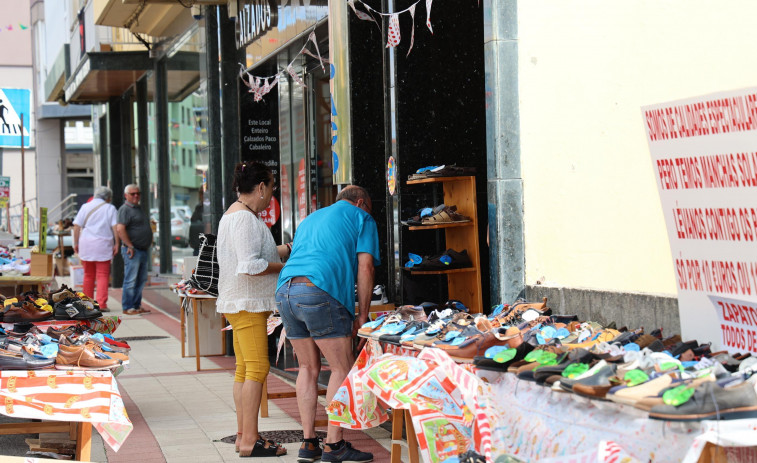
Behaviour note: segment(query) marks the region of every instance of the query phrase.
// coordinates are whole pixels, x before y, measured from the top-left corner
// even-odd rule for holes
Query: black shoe
[[[308,439],[303,441],[298,453],[298,457],[297,462],[302,463],[312,463],[320,459],[323,452],[321,447],[319,437],[314,439]]]
[[[350,443],[343,440],[338,443],[332,445],[327,443],[332,450],[330,451],[323,451],[321,458],[323,462],[346,462],[365,463],[373,461],[373,454],[366,452],[362,452],[353,448],[351,443]]]

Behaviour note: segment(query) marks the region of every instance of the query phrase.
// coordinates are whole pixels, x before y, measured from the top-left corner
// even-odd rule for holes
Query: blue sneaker
[[[316,461],[321,458],[322,452],[320,444],[320,439],[318,439],[314,442],[313,440],[307,440],[303,441],[298,453],[298,457],[297,462],[302,463],[312,463]]]
[[[323,462],[346,462],[365,463],[373,461],[373,454],[366,452],[362,452],[353,448],[351,443],[342,440],[333,447],[330,444],[331,451],[323,451],[321,458]]]

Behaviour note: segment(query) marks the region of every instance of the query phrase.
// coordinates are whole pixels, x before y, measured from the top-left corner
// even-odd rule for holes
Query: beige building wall
[[[676,288],[671,253],[640,111],[640,106],[709,93],[757,85],[757,61],[754,56],[757,33],[753,20],[757,15],[757,2],[746,0],[719,2],[700,0],[530,0],[518,2],[519,70],[522,175],[524,182],[526,285],[545,284],[554,286],[676,295]]]
[[[32,59],[32,30],[30,22],[30,0],[2,1],[3,9],[0,22],[2,29],[0,33],[0,88],[19,88],[32,90],[33,84]],[[21,162],[21,153],[20,149],[3,148],[2,165],[2,175],[11,177],[10,205],[20,204],[22,199]],[[31,119],[31,147],[25,149],[25,195],[27,202],[32,201],[29,205],[36,207],[37,188],[36,181],[36,156],[34,150],[34,104],[32,103],[32,115],[27,114],[23,116]],[[38,211],[32,211],[33,216],[37,217]]]

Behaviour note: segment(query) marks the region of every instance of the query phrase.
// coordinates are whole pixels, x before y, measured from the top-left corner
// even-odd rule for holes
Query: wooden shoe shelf
[[[470,222],[411,226],[407,228],[412,231],[444,229],[446,248],[458,251],[466,250],[473,266],[468,268],[444,270],[406,270],[412,275],[424,275],[443,274],[447,275],[449,298],[461,301],[468,307],[471,313],[482,313],[481,271],[480,266],[475,180],[475,176],[460,176],[458,177],[440,177],[411,180],[407,180],[407,185],[442,184],[443,188],[443,203],[449,206],[456,205],[458,213],[470,217]]]

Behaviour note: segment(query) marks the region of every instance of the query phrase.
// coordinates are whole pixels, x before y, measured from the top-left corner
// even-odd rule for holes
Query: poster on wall
[[[240,153],[242,161],[256,161],[267,165],[273,172],[276,185],[280,185],[279,135],[278,92],[273,91],[263,97],[264,104],[255,104],[251,98],[240,98],[240,128],[241,146]],[[271,229],[273,235],[276,239],[281,236],[279,188],[274,193],[268,208],[259,215]]]
[[[642,114],[668,233],[675,268],[682,338],[713,342],[712,350],[757,353],[757,87],[720,93],[643,107]]]
[[[23,145],[25,149],[31,146],[30,134],[31,128],[30,124],[31,118],[30,108],[31,106],[31,91],[28,89],[0,88],[0,147],[13,148],[20,148],[23,134]],[[21,120],[22,113],[24,119],[22,125]]]

